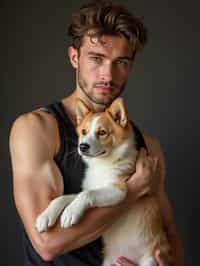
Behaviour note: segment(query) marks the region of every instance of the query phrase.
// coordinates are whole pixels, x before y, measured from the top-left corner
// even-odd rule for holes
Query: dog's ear
[[[77,98],[76,107],[76,114],[77,126],[80,125],[80,124],[82,120],[90,111],[90,110],[87,106],[82,100],[78,99]]]
[[[107,110],[111,115],[114,121],[120,125],[125,128],[127,126],[128,122],[128,116],[127,111],[124,104],[123,99],[120,97],[119,97],[113,101],[111,105]]]

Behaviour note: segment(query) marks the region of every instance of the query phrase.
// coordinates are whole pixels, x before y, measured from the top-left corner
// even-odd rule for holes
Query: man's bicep
[[[36,231],[35,226],[36,217],[46,208],[52,199],[62,194],[63,188],[62,178],[59,170],[53,160],[53,152],[44,137],[45,132],[42,130],[42,126],[36,117],[29,116],[27,122],[27,117],[19,120],[15,123],[11,131],[10,140],[10,149],[13,173],[13,182],[15,203],[20,216],[31,241],[34,247],[38,250],[42,240],[41,235]]]
[[[35,224],[36,218],[48,205],[52,199],[61,195],[62,189],[55,184],[59,182],[54,179],[60,179],[59,175],[59,170],[57,169],[52,170],[54,167],[53,162],[46,162],[44,168],[36,169],[30,173],[19,175],[13,173],[14,177],[13,182],[15,203],[18,211],[22,219],[24,224],[27,228],[29,226],[32,228]]]
[[[53,159],[55,152],[56,134],[56,130],[49,130],[49,126],[45,125],[50,123],[50,121],[44,121],[40,114],[31,113],[22,116],[17,119],[14,124],[11,130],[10,139],[10,150],[12,166],[14,182],[16,178],[21,177],[25,178],[34,177],[33,183],[42,182],[48,183],[52,188],[57,189],[59,186],[62,179],[59,171]]]

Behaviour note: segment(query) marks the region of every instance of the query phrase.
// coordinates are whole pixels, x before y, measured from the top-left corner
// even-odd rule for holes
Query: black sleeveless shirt
[[[55,157],[54,160],[58,167],[63,177],[64,187],[64,194],[70,194],[77,193],[81,191],[81,185],[83,178],[84,173],[85,165],[77,151],[77,147],[78,137],[76,133],[75,129],[68,117],[61,102],[56,103],[52,104],[45,107],[46,111],[54,116],[57,120],[59,128],[60,138],[60,148],[58,153]],[[33,247],[22,225],[23,242],[24,252],[24,266],[101,266],[103,258],[102,257],[102,241],[100,237],[98,239],[80,248],[60,256],[49,262],[45,262],[37,253]],[[146,147],[143,137],[141,133],[137,127],[132,123],[133,127],[135,131],[136,139],[136,148],[138,149],[141,147]]]

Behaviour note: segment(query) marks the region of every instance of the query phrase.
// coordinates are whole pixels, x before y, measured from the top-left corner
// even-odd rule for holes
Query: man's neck
[[[88,107],[91,111],[95,113],[97,112],[101,112],[105,110],[106,106],[102,104],[98,104],[93,101],[85,94],[83,90],[78,87],[77,88],[74,92],[76,99],[78,98],[82,100]]]
[[[104,105],[96,104],[92,102],[86,96],[80,92],[80,94],[77,90],[73,90],[75,91],[69,96],[63,99],[62,102],[64,106],[66,112],[70,119],[74,125],[75,127],[76,125],[76,102],[78,98],[82,100],[89,108],[92,112],[100,112],[104,111],[106,106]]]
[[[62,100],[63,105],[66,113],[69,118],[75,127],[76,127],[76,107],[75,109],[76,105],[76,94],[75,96],[73,92],[72,94],[67,97],[63,99]]]

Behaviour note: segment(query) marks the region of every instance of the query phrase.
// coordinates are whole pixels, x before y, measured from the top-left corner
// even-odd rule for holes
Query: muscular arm
[[[59,139],[58,133],[57,124],[54,118],[47,114],[42,114],[42,112],[37,112],[24,115],[18,118],[15,122],[12,128],[10,138],[10,148],[12,163],[13,173],[14,195],[16,206],[30,240],[34,248],[44,260],[51,260],[55,257],[84,245],[98,238],[115,220],[127,205],[125,201],[116,207],[102,208],[96,208],[87,212],[81,220],[79,224],[67,229],[62,229],[58,223],[50,231],[39,234],[35,228],[36,217],[46,208],[52,199],[63,194],[63,185],[61,173],[54,162],[53,158],[58,148],[58,144],[57,140]]]
[[[165,184],[166,167],[164,155],[160,144],[158,140],[149,138],[147,137],[147,141],[150,152],[152,156],[156,156],[159,158],[157,171],[156,175],[156,179],[158,182],[158,191],[160,202],[163,220],[164,226],[166,232],[171,245],[174,262],[173,265],[178,266],[183,266],[184,264],[184,252],[183,243],[181,237],[176,228],[175,221],[174,223],[173,211],[166,192],[165,189]]]

